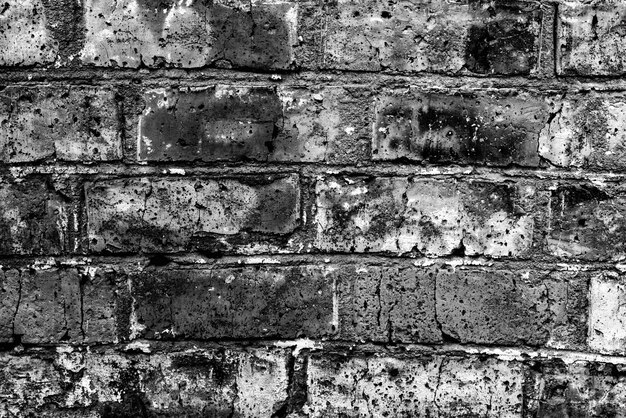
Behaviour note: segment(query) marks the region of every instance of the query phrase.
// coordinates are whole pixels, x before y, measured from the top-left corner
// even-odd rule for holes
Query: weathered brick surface
[[[75,206],[70,202],[55,189],[49,178],[43,177],[32,177],[16,181],[4,180],[0,185],[0,233],[3,238],[0,242],[0,254],[42,254],[51,255],[74,250],[76,244],[72,233],[77,231],[78,227],[75,223]]]
[[[137,0],[126,0],[113,3],[105,0],[86,0],[84,4],[84,17],[87,30],[85,44],[81,52],[81,60],[86,64],[137,68],[141,66],[158,67],[163,65],[190,68],[219,65],[223,67],[266,69],[288,69],[294,60],[292,49],[296,39],[297,4],[287,2],[259,2],[252,3],[235,1],[201,2],[181,2],[169,1],[159,4]]]
[[[413,359],[398,359],[391,357],[325,357],[317,355],[311,358],[308,368],[308,402],[306,406],[310,417],[323,417],[344,416],[349,417],[372,416],[419,416],[450,417],[467,416],[512,417],[520,416],[522,408],[523,370],[521,364],[490,359],[479,359],[436,356],[424,356]]]
[[[0,16],[0,66],[28,66],[52,63],[58,54],[58,44],[49,29],[43,5],[41,0],[7,0],[3,4]]]
[[[626,100],[622,94],[590,94],[555,99],[552,105],[550,122],[542,130],[539,143],[539,151],[540,155],[554,165],[565,167],[596,167],[606,169],[624,168],[624,148],[623,144],[626,137],[623,121],[626,116]]]
[[[218,179],[192,179],[148,178],[116,180],[97,182],[86,187],[89,243],[91,251],[178,251],[190,248],[194,239],[200,240],[200,246],[208,246],[217,250],[228,244],[228,237],[255,236],[284,236],[290,233],[299,225],[300,205],[298,176],[254,176]],[[253,245],[253,241],[244,240],[244,244]]]
[[[181,349],[174,348],[168,353],[136,354],[130,355],[108,351],[89,352],[64,349],[56,353],[45,352],[40,354],[16,355],[5,353],[0,357],[0,395],[0,412],[3,416],[32,415],[92,417],[149,415],[169,417],[180,416],[214,416],[219,417],[231,415],[246,417],[270,416],[280,408],[286,399],[288,382],[286,353],[282,350],[269,350],[252,349],[245,351],[195,348]]]
[[[437,271],[436,280],[437,319],[441,326],[441,332],[450,338],[465,343],[518,345],[545,345],[559,348],[584,349],[586,343],[588,279],[585,275],[565,272],[554,273],[537,271],[512,271],[481,268],[445,268]]]
[[[221,269],[155,269],[131,276],[131,284],[137,328],[142,328],[139,337],[156,338],[215,339],[276,338],[288,339],[301,337],[316,338],[326,337],[334,333],[336,326],[333,322],[333,282],[330,269],[311,267],[271,267],[260,267]]]
[[[4,298],[0,312],[0,341],[6,343],[17,341],[30,344],[116,342],[121,332],[118,328],[119,293],[123,291],[113,277],[95,268],[82,271],[75,268],[62,268],[29,269],[21,267],[13,267],[2,271],[2,286]],[[123,319],[123,313],[119,312],[119,317]]]
[[[626,412],[626,398],[624,370],[624,365],[598,362],[578,361],[567,364],[559,360],[529,364],[526,380],[525,395],[527,399],[526,404],[526,416],[556,417],[571,416],[598,417],[623,416]]]
[[[447,180],[430,180],[404,177],[352,178],[329,177],[319,179],[316,186],[317,200],[316,204],[317,246],[322,249],[332,251],[405,253],[415,251],[429,256],[446,255],[458,253],[499,257],[524,255],[530,248],[533,237],[533,217],[525,209],[531,202],[535,189],[531,187],[480,182],[467,183]]]
[[[466,4],[429,1],[414,3],[391,4],[375,0],[362,1],[342,0],[333,4],[330,9],[325,36],[324,67],[351,70],[377,71],[381,70],[456,73],[464,70],[477,74],[529,74],[534,70],[539,59],[539,50],[542,12],[538,3],[503,1],[494,5],[480,2],[470,2]]]
[[[538,99],[523,95],[508,97],[497,94],[444,94],[422,93],[411,88],[409,92],[398,91],[378,99],[376,109],[375,136],[373,142],[374,159],[389,160],[404,158],[417,161],[473,163],[497,165],[516,164],[526,166],[535,166],[539,165],[538,144],[539,134],[548,118],[547,105]]]
[[[626,256],[625,146],[624,3],[613,0],[565,1],[197,0],[8,0],[0,3],[0,202],[0,417],[108,418],[117,417],[626,417],[626,337],[624,267]]]
[[[590,349],[604,353],[617,354],[626,354],[626,325],[624,308],[626,295],[626,287],[621,276],[614,273],[605,272],[596,275],[591,279],[589,304],[589,345]]]
[[[590,260],[620,259],[626,252],[626,242],[624,242],[624,213],[626,209],[626,203],[623,197],[618,191],[595,186],[591,184],[561,185],[552,190],[550,205],[550,219],[548,241],[549,251],[554,255],[565,258],[576,258]]]
[[[366,156],[364,147],[369,143],[368,115],[363,113],[363,108],[369,105],[368,91],[363,89],[326,88],[318,91],[301,88],[247,87],[216,86],[209,88],[170,90],[162,89],[147,91],[144,96],[145,108],[139,119],[137,154],[139,161],[253,161],[350,162]]]
[[[40,88],[27,88],[14,86],[4,89],[0,98],[0,158],[7,163],[22,163],[54,158],[63,161],[79,161],[83,162],[96,161],[119,160],[122,156],[121,135],[118,126],[119,117],[113,91],[106,89],[75,87],[71,88],[44,87]]]
[[[442,338],[435,310],[435,278],[432,271],[405,265],[394,267],[383,267],[367,265],[343,266],[335,271],[338,282],[337,288],[339,305],[338,310],[340,325],[339,338],[355,341],[422,343],[432,343],[441,342]]]
[[[622,50],[625,33],[623,26],[623,21],[626,11],[623,3],[611,0],[606,1],[586,2],[576,0],[566,1],[559,5],[557,37],[558,41],[557,49],[559,61],[558,70],[561,74],[590,76],[599,75],[622,75],[626,69],[626,62]]]

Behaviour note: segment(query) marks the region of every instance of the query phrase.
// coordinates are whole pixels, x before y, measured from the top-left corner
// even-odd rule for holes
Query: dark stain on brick
[[[626,211],[626,206],[621,199],[616,199],[605,191],[591,185],[582,185],[576,186],[562,185],[552,192],[551,203],[551,226],[550,237],[556,247],[574,256],[578,256],[587,259],[605,259],[614,255],[620,254],[626,251],[626,224],[622,221],[623,215]]]
[[[508,1],[496,2],[495,8],[489,7],[489,12],[491,19],[483,24],[470,26],[465,54],[466,66],[469,71],[481,74],[495,73],[513,75],[529,74],[537,61],[534,53],[537,40],[537,36],[533,31],[532,24],[541,22],[540,17],[541,13],[539,9],[525,4],[517,4]],[[518,15],[523,12],[528,16],[528,20],[519,20]]]
[[[288,338],[325,336],[331,331],[328,325],[332,308],[332,296],[330,290],[330,282],[319,273],[319,277],[312,274],[304,268],[295,267],[287,268],[256,268],[213,270],[151,270],[133,277],[133,284],[137,315],[146,328],[143,337],[150,339],[201,339],[224,338],[230,339],[271,337]],[[169,334],[168,329],[174,329],[175,335]]]
[[[429,131],[435,131],[441,133],[450,138],[450,147],[446,149],[439,140],[436,144],[427,139],[417,150],[426,160],[434,162],[453,160],[463,160],[500,163],[524,158],[522,146],[527,141],[526,132],[523,128],[512,126],[499,126],[484,120],[490,116],[481,113],[477,106],[473,102],[477,99],[470,97],[452,97],[448,100],[442,97],[429,97],[429,106],[425,109],[418,109],[417,114],[419,122],[418,127],[420,134],[427,137]]]
[[[67,242],[59,229],[62,213],[63,199],[51,190],[48,184],[49,179],[42,177],[32,177],[24,181],[18,182],[7,182],[0,184],[0,188],[4,188],[4,202],[0,204],[5,216],[0,219],[0,234],[3,238],[0,242],[0,254],[59,254],[65,249]]]
[[[139,157],[150,160],[202,160],[207,161],[230,160],[266,160],[271,153],[277,134],[282,128],[282,105],[274,88],[252,88],[249,94],[217,94],[215,89],[176,94],[174,102],[163,106],[156,103],[159,97],[147,100],[151,111],[141,119],[141,134],[151,145],[142,144]]]
[[[220,53],[215,57],[219,60],[224,60],[232,66],[260,70],[266,70],[270,68],[288,68],[291,64],[291,49],[288,25],[276,11],[283,14],[290,5],[287,3],[271,8],[262,5],[257,7],[253,6],[247,11],[214,4],[210,13],[210,22],[217,36],[215,47]]]

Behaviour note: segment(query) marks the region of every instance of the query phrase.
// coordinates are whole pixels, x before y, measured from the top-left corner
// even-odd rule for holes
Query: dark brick
[[[256,241],[248,237],[250,233],[260,241],[264,238],[287,237],[298,225],[300,214],[300,203],[298,177],[294,175],[281,176],[245,176],[236,178],[212,179],[193,179],[151,178],[101,181],[86,186],[89,242],[91,251],[178,251],[189,248],[193,245],[218,251],[231,240],[236,241],[235,246],[254,246]],[[237,242],[237,237],[245,237],[241,243]]]
[[[181,91],[160,89],[147,92],[145,97],[146,106],[139,123],[139,143],[138,156],[140,160],[153,161],[191,161],[195,160],[206,161],[251,159],[263,161],[268,159],[279,144],[275,143],[276,137],[283,124],[282,104],[274,88],[256,87],[242,88],[215,87],[201,90]]]
[[[137,156],[140,161],[235,161],[334,162],[343,163],[370,159],[367,150],[371,134],[370,122],[367,108],[370,104],[368,89],[330,87],[313,89],[285,87],[248,87],[214,86],[209,88],[179,89],[160,89],[147,91],[144,95],[145,107],[139,119]]]
[[[464,343],[548,346],[557,348],[584,349],[586,344],[588,280],[573,273],[554,273],[538,271],[515,271],[465,267],[438,269],[436,277],[437,318],[441,326],[441,331],[449,338]]]
[[[323,268],[309,267],[270,267],[215,269],[156,269],[132,276],[132,295],[135,302],[134,312],[143,338],[231,339],[240,338],[269,338],[290,339],[302,337],[315,338],[326,337],[334,333],[333,314],[333,292],[332,279]]]
[[[296,25],[297,5],[293,3],[241,3],[233,6],[231,2],[183,2],[168,0],[160,2],[123,0],[113,4],[106,0],[89,0],[84,2],[86,32],[86,42],[81,54],[83,63],[101,66],[115,66],[136,68],[140,66],[157,67],[164,65],[188,68],[211,66],[263,69],[289,69],[293,61],[292,47],[296,42]]]
[[[20,274],[18,270],[12,269],[4,269],[0,271],[0,295],[2,295],[0,302],[0,343],[12,343],[14,340],[14,318],[17,312],[20,295]]]
[[[392,267],[364,266],[342,266],[335,273],[338,279],[339,320],[340,338],[355,341],[393,342],[416,343],[432,343],[441,341],[441,333],[436,322],[435,301],[435,279],[433,271],[408,266]]]
[[[63,161],[78,161],[82,162],[115,160],[122,159],[121,134],[118,128],[118,111],[112,90],[84,87],[61,88],[45,87],[33,88],[12,86],[3,90],[0,99],[0,157],[3,162],[10,163],[32,162],[52,158]]]
[[[623,220],[626,212],[626,201],[621,195],[615,195],[595,186],[588,184],[581,185],[562,185],[552,191],[550,206],[550,220],[547,240],[549,251],[556,256],[589,260],[598,260],[617,259],[623,257],[626,252],[626,224]]]
[[[353,1],[332,2],[327,27],[323,68],[375,71],[381,70],[446,73],[457,73],[465,70],[477,74],[529,74],[535,71],[538,62],[542,17],[541,7],[537,3],[525,2],[501,1],[490,4],[480,1],[461,2],[466,4],[432,1],[393,4],[374,0],[362,1]]]
[[[3,238],[0,242],[0,254],[40,254],[51,255],[69,251],[75,251],[77,244],[75,237],[78,227],[74,221],[75,206],[64,196],[56,191],[48,178],[38,177],[32,177],[11,182],[4,181],[0,183],[0,234]]]
[[[538,166],[539,156],[537,151],[539,135],[548,118],[548,109],[545,103],[524,95],[510,97],[492,94],[431,94],[411,91],[411,93],[401,92],[379,99],[377,103],[374,145],[373,149],[374,159],[387,160],[406,158],[416,161],[470,163],[477,164]]]
[[[74,268],[60,269],[56,268],[36,269],[19,268],[6,271],[3,275],[3,282],[8,296],[3,304],[2,321],[5,325],[2,329],[2,340],[14,335],[22,342],[31,344],[66,343],[83,343],[98,342],[109,343],[117,341],[116,295],[121,289],[110,276],[106,278],[95,268],[90,268],[88,272],[83,273]]]

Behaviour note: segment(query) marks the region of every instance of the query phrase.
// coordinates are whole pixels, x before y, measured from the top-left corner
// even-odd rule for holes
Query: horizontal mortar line
[[[545,169],[510,167],[443,165],[424,166],[373,162],[367,165],[340,164],[326,165],[319,163],[262,163],[201,165],[166,162],[150,165],[138,164],[129,165],[115,164],[70,164],[38,165],[34,164],[4,165],[4,176],[9,173],[14,177],[21,177],[31,175],[64,175],[119,176],[139,177],[148,175],[157,176],[185,177],[189,175],[249,175],[258,174],[262,175],[275,174],[300,174],[304,176],[345,175],[377,175],[383,177],[419,176],[436,177],[472,176],[478,178],[482,176],[488,179],[510,180],[515,178],[532,179],[536,181],[565,180],[572,180],[608,182],[621,182],[626,180],[626,172],[589,170]]]
[[[288,254],[228,255],[217,257],[212,257],[196,252],[184,253],[157,253],[145,254],[137,253],[121,255],[109,254],[45,256],[0,256],[0,268],[7,268],[23,266],[43,270],[56,267],[70,268],[75,267],[131,267],[135,269],[144,269],[150,265],[150,260],[156,256],[167,258],[169,262],[158,267],[165,269],[172,268],[192,269],[230,268],[261,265],[282,267],[299,266],[309,266],[358,265],[377,266],[428,267],[432,266],[475,267],[495,270],[504,268],[508,270],[531,271],[545,270],[556,271],[615,271],[622,272],[626,271],[626,264],[618,261],[594,262],[579,262],[575,259],[570,260],[538,261],[534,259],[496,259],[484,257],[460,257],[454,256],[428,257],[413,257],[360,253],[339,253],[335,252],[308,254],[294,253]]]
[[[275,339],[226,339],[204,340],[171,340],[167,341],[139,339],[123,343],[91,344],[24,344],[21,355],[38,354],[49,352],[59,353],[86,350],[93,353],[114,350],[131,354],[153,354],[185,348],[186,353],[189,349],[206,350],[218,348],[235,349],[244,349],[255,348],[260,349],[291,348],[294,355],[298,355],[304,350],[313,353],[340,354],[348,357],[371,356],[388,356],[407,360],[436,355],[455,356],[465,355],[472,356],[489,356],[505,361],[516,361],[523,362],[541,360],[560,360],[565,363],[588,362],[619,364],[626,364],[626,356],[579,351],[545,348],[503,346],[497,345],[490,346],[470,344],[413,344],[407,343],[379,344],[317,340],[304,338],[291,340]],[[0,352],[15,351],[15,346],[6,345],[0,348]]]
[[[431,89],[500,89],[513,88],[525,90],[541,89],[542,94],[553,92],[568,92],[598,90],[616,92],[626,91],[626,81],[622,75],[613,77],[578,77],[562,76],[551,78],[523,77],[459,76],[435,74],[395,74],[371,72],[327,71],[307,71],[288,73],[256,73],[240,71],[198,70],[140,70],[84,69],[63,71],[55,70],[26,70],[17,68],[12,70],[0,69],[4,85],[11,83],[27,86],[38,86],[44,83],[64,87],[69,85],[86,86],[103,86],[132,83],[138,87],[163,87],[163,82],[185,83],[191,85],[195,83],[228,84],[236,84],[251,83],[263,85],[292,85],[302,87],[341,87],[378,86],[388,84],[392,87],[399,84],[405,86],[415,85]],[[271,75],[279,75],[280,79],[273,79]]]

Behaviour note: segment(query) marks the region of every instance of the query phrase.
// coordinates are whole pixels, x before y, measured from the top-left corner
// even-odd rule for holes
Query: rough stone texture
[[[358,159],[364,152],[360,149],[367,143],[370,133],[363,107],[368,106],[367,92],[362,89],[327,88],[322,90],[264,87],[246,87],[216,86],[207,88],[171,90],[161,89],[147,91],[144,96],[146,104],[142,115],[139,120],[137,153],[139,161],[261,161],[344,162]]]
[[[605,260],[622,258],[626,252],[626,243],[624,239],[626,225],[624,221],[626,210],[626,200],[621,196],[590,184],[564,185],[556,187],[552,192],[550,204],[550,218],[548,240],[548,249],[552,254],[565,258],[574,258],[589,260]]]
[[[527,374],[525,391],[526,403],[526,412],[525,416],[554,418],[561,417],[587,417],[591,418],[618,417],[626,415],[626,377],[624,373],[624,366],[606,363],[579,361],[567,364],[560,360],[530,363]]]
[[[546,345],[563,349],[585,349],[586,340],[588,283],[585,276],[563,272],[557,273],[530,271],[514,271],[460,267],[438,269],[436,276],[437,319],[441,326],[441,331],[449,338],[464,343],[511,345]]]
[[[576,0],[562,2],[558,8],[557,46],[558,60],[558,73],[566,75],[581,75],[586,76],[603,75],[620,75],[626,72],[626,59],[623,53],[623,44],[626,33],[623,21],[626,16],[626,7],[622,2],[613,0],[603,0],[591,2]]]
[[[403,416],[444,417],[478,416],[485,417],[520,417],[522,406],[523,370],[519,363],[494,360],[435,356],[423,356],[406,360],[389,357],[326,357],[317,355],[311,358],[308,368],[308,402],[305,408],[311,417],[337,417]]]
[[[354,341],[396,342],[413,343],[434,343],[443,340],[436,318],[435,305],[435,278],[433,273],[425,269],[419,269],[411,266],[385,267],[362,265],[360,266],[343,266],[335,272],[338,279],[337,291],[338,291],[340,331],[339,338]]]
[[[389,160],[404,158],[416,161],[472,163],[496,165],[516,164],[526,166],[538,166],[539,156],[537,152],[539,133],[548,119],[547,104],[525,95],[514,95],[507,97],[500,94],[444,94],[422,93],[411,87],[408,91],[397,91],[390,95],[378,98],[376,108],[376,123],[374,128],[373,153],[374,159]]]
[[[258,267],[222,269],[155,269],[133,276],[131,282],[137,328],[142,329],[138,336],[145,338],[227,339],[246,338],[267,338],[290,339],[304,337],[319,339],[333,334],[336,326],[333,322],[333,280],[328,269],[312,267],[271,267]]]
[[[3,298],[0,310],[0,341],[8,343],[17,341],[28,344],[116,342],[118,335],[116,314],[118,305],[116,295],[119,289],[112,277],[104,275],[95,268],[91,268],[88,272],[81,272],[75,268],[65,269],[50,268],[40,269],[9,268],[1,273],[2,280]]]
[[[361,177],[346,178],[330,177],[318,180],[316,188],[317,198],[317,235],[316,242],[319,249],[333,251],[407,253],[413,250],[428,256],[437,256],[453,254],[486,255],[497,257],[520,256],[528,251],[532,242],[534,221],[524,208],[530,204],[535,191],[532,186],[508,185],[483,182],[462,183],[448,180],[435,180],[400,177],[365,178]]]
[[[0,185],[0,234],[3,238],[0,242],[0,254],[39,254],[52,255],[75,250],[75,241],[72,235],[79,227],[75,224],[74,211],[74,206],[60,193],[55,190],[49,178],[39,177],[32,177],[15,181],[4,180]]]
[[[0,300],[0,343],[11,343],[14,339],[14,318],[17,312],[18,302],[20,299],[20,271],[13,269],[2,269],[0,272],[0,293],[3,297]]]
[[[296,39],[297,4],[285,2],[246,2],[240,1],[194,2],[182,2],[171,0],[158,3],[142,0],[125,0],[112,3],[107,0],[86,0],[84,4],[86,33],[86,42],[81,53],[82,63],[100,66],[138,67],[143,66],[151,67],[168,66],[191,68],[219,65],[225,67],[264,69],[288,69],[294,60],[292,49]]]
[[[565,167],[595,167],[609,169],[624,168],[626,132],[624,128],[624,121],[626,117],[626,98],[620,94],[604,95],[589,93],[555,100],[552,106],[550,122],[542,131],[540,138],[539,149],[540,155],[554,165]]]
[[[0,358],[0,415],[5,416],[69,416],[84,417],[151,416],[169,417],[182,416],[200,416],[223,417],[232,416],[251,417],[270,416],[282,407],[287,395],[287,360],[285,351],[252,349],[245,351],[193,348],[182,350],[174,346],[169,353],[159,353],[126,355],[110,351],[86,352],[81,350],[61,349],[56,353],[46,352],[38,354],[15,355],[4,352]]]
[[[228,238],[253,234],[261,237],[286,236],[298,226],[300,212],[300,203],[298,177],[293,175],[283,176],[253,176],[218,179],[193,179],[149,178],[114,180],[94,183],[86,186],[87,202],[88,232],[91,251],[178,251],[192,247],[192,239],[204,240],[216,250],[226,245]],[[242,244],[255,245],[251,239],[245,239]]]
[[[53,62],[56,58],[58,51],[58,45],[47,25],[47,21],[43,5],[41,0],[6,0],[0,7],[0,66],[28,66],[45,64]]]
[[[539,59],[539,38],[541,30],[542,11],[538,3],[503,1],[494,3],[472,2],[461,4],[449,2],[430,1],[391,3],[375,0],[362,1],[350,0],[341,0],[331,5],[325,36],[324,67],[337,69],[375,71],[381,70],[455,73],[466,71],[477,74],[529,74],[534,70]]]
[[[121,135],[118,128],[118,112],[114,94],[111,90],[85,87],[59,88],[52,87],[30,88],[14,86],[3,89],[0,98],[0,157],[2,162],[11,163],[31,162],[53,158],[63,161],[101,161],[121,159],[122,155]]]
[[[602,353],[617,354],[626,354],[626,287],[621,276],[614,273],[606,272],[598,274],[592,278],[590,287],[589,328],[589,348]]]

